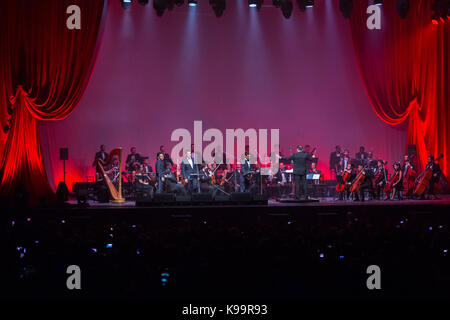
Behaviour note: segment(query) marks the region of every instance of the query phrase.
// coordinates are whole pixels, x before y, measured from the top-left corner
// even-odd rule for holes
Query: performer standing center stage
[[[293,161],[293,172],[295,184],[295,190],[296,198],[300,200],[300,184],[302,184],[303,189],[303,193],[305,200],[310,199],[308,195],[306,179],[307,167],[307,161],[313,161],[315,157],[303,152],[303,148],[300,144],[297,148],[297,153],[292,154],[290,157],[280,157],[280,160],[289,160]]]

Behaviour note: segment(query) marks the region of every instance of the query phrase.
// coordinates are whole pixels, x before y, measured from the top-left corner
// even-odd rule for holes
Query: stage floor
[[[269,199],[267,205],[220,205],[222,207],[228,207],[232,208],[237,207],[346,207],[375,206],[379,207],[388,206],[411,206],[450,205],[450,195],[439,195],[440,200],[389,200],[387,201],[381,200],[363,201],[365,202],[348,200],[341,201],[330,198],[320,198],[318,202],[307,202],[293,203],[279,202],[274,199]],[[84,208],[94,209],[119,208],[135,208],[135,201],[128,201],[119,204],[115,203],[101,203],[94,201],[88,201],[88,206]],[[185,207],[200,207],[204,208],[207,207],[211,208],[218,207],[219,205],[205,205],[197,206],[182,206]],[[166,205],[164,206],[158,206],[157,208],[179,208],[181,205]],[[74,206],[78,204],[76,200],[70,200],[69,203]],[[143,206],[143,208],[156,208],[152,206]]]

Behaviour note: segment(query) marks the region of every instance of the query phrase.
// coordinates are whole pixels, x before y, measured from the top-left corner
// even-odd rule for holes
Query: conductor
[[[280,157],[280,160],[286,160],[293,161],[293,172],[295,184],[295,194],[297,199],[300,200],[300,183],[303,188],[303,195],[305,200],[310,199],[308,195],[306,179],[307,169],[307,161],[312,161],[314,157],[307,153],[303,152],[303,148],[300,144],[297,148],[297,152],[288,157]]]

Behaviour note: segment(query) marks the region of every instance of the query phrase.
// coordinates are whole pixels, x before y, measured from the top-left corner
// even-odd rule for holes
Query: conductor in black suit
[[[303,194],[305,199],[309,199],[307,188],[306,178],[307,170],[307,161],[313,161],[314,157],[303,151],[303,148],[300,144],[297,148],[297,153],[292,154],[290,157],[282,157],[279,159],[283,159],[293,161],[293,172],[295,184],[295,190],[296,198],[300,200],[300,184],[303,188]]]

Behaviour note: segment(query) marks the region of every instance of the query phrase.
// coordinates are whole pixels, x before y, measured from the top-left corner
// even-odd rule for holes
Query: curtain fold
[[[381,120],[389,124],[396,125],[408,120],[408,136],[407,143],[416,145],[419,165],[423,168],[427,155],[437,156],[444,153],[444,158],[440,165],[447,176],[450,160],[448,156],[449,148],[448,141],[450,133],[448,125],[449,115],[449,97],[450,71],[448,62],[450,57],[449,22],[435,25],[431,21],[431,0],[410,1],[410,8],[406,19],[401,19],[396,10],[396,0],[384,0],[381,9],[381,30],[369,30],[366,25],[368,14],[366,13],[367,1],[354,1],[354,10],[350,19],[350,26],[355,52],[365,89],[374,110]]]
[[[0,3],[1,50],[0,55],[0,121],[2,129],[0,134],[1,178],[0,192],[1,196],[11,196],[19,185],[23,185],[35,204],[41,196],[52,196],[53,192],[49,185],[43,162],[38,132],[38,120],[61,120],[70,115],[76,107],[86,88],[96,59],[105,12],[106,0],[7,0]],[[81,29],[67,29],[66,22],[70,14],[65,12],[70,5],[76,5],[80,8]]]

